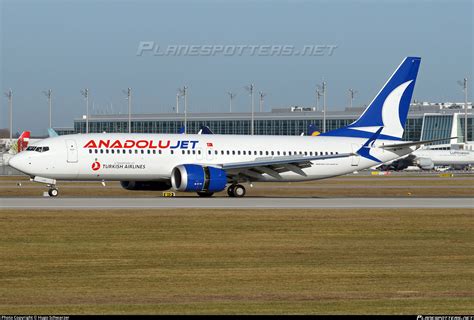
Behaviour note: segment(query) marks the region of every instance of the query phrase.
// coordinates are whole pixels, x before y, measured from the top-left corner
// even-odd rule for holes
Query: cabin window
[[[89,149],[89,153],[92,153],[92,149]]]

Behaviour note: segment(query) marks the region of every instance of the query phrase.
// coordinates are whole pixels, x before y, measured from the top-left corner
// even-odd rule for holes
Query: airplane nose
[[[26,166],[25,160],[26,161],[25,157],[19,154],[18,154],[14,156],[9,160],[8,165],[19,171],[24,172],[25,172]]]
[[[17,157],[15,156],[13,157],[10,159],[9,158],[8,165],[10,166],[16,169],[17,169],[18,161]]]

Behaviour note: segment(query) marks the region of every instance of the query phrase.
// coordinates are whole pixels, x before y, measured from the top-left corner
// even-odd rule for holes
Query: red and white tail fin
[[[14,154],[16,154],[26,149],[29,143],[30,137],[30,131],[24,131],[20,136],[16,142],[14,142],[9,151],[9,153]]]

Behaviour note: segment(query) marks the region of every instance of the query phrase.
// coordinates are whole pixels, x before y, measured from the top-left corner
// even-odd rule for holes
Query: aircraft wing
[[[306,173],[301,169],[311,167],[311,161],[320,161],[330,159],[343,158],[356,155],[352,153],[342,153],[340,154],[313,156],[305,156],[301,155],[289,156],[267,157],[260,158],[255,161],[243,162],[238,162],[219,165],[219,167],[225,170],[229,176],[236,176],[240,175],[256,179],[260,178],[262,174],[267,174],[277,179],[282,179],[280,173],[291,171],[306,177]]]

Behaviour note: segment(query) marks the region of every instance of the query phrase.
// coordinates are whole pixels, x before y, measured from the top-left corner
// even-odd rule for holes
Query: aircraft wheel
[[[52,188],[48,190],[48,193],[50,197],[57,197],[59,193],[58,189],[54,188]]]
[[[213,192],[197,192],[198,196],[201,197],[210,197],[215,193]]]
[[[233,196],[236,197],[244,197],[246,193],[246,191],[245,187],[239,184],[240,185],[235,185],[233,189]]]
[[[234,191],[235,185],[230,185],[227,189],[228,196],[230,197],[234,197],[235,195],[234,196]]]

